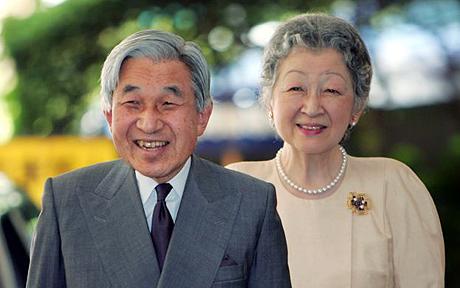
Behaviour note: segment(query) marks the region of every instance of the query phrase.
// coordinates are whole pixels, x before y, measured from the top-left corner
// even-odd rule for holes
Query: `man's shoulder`
[[[117,167],[122,167],[126,164],[121,160],[112,160],[114,161],[102,162],[98,163],[88,166],[69,171],[52,178],[55,182],[67,182],[73,180],[79,181],[79,180],[87,178],[99,178],[104,177],[112,170]]]

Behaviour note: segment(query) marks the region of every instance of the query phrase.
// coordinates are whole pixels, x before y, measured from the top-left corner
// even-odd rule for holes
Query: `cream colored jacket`
[[[348,156],[349,160],[343,180],[337,190],[327,198],[310,200],[301,199],[288,192],[276,170],[274,160],[255,162],[242,162],[229,165],[228,168],[240,171],[274,184],[277,190],[277,208],[286,234],[288,247],[288,259],[293,287],[324,288],[350,287],[357,288],[403,287],[407,288],[444,287],[445,260],[443,238],[440,222],[435,206],[429,193],[424,185],[409,167],[398,161],[384,158],[360,158]],[[369,199],[368,215],[353,214],[348,204],[349,192],[362,193]]]

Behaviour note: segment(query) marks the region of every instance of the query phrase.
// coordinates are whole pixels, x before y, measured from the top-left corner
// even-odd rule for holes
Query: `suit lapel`
[[[161,288],[172,287],[210,287],[224,255],[227,243],[231,235],[232,227],[239,208],[240,193],[226,193],[223,183],[219,183],[219,174],[210,165],[197,157],[193,156],[191,169],[188,177],[169,248],[163,271],[157,287]]]
[[[97,187],[95,191],[79,191],[80,202],[91,234],[104,267],[114,287],[154,287],[159,278],[159,269],[142,206],[133,170],[120,160]],[[79,188],[85,190],[84,186]]]

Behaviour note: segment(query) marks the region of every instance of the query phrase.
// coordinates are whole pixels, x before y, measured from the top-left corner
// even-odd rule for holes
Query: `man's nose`
[[[136,126],[145,133],[149,134],[154,133],[161,129],[163,125],[163,122],[161,118],[161,115],[157,109],[155,109],[149,108],[151,109],[146,109],[140,113],[139,117],[137,121]]]

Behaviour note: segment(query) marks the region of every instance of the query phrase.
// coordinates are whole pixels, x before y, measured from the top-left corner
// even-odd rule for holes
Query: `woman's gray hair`
[[[359,111],[365,107],[369,94],[370,86],[372,75],[372,69],[370,57],[366,47],[357,30],[350,24],[344,20],[333,16],[317,13],[307,13],[292,18],[278,27],[264,51],[263,62],[262,79],[261,83],[262,89],[261,102],[269,110],[272,96],[272,90],[277,78],[277,70],[281,60],[287,57],[294,47],[302,46],[311,49],[315,49],[332,48],[342,54],[345,63],[352,77],[355,101],[354,110]]]
[[[113,93],[118,84],[121,67],[124,61],[129,58],[147,57],[156,62],[164,60],[178,60],[184,63],[190,70],[193,90],[196,98],[197,111],[202,111],[211,102],[210,89],[210,74],[206,60],[198,46],[192,42],[187,42],[182,38],[172,33],[154,30],[144,30],[130,35],[117,45],[110,53],[104,63],[101,74],[101,98],[103,111],[111,111],[112,105]]]

